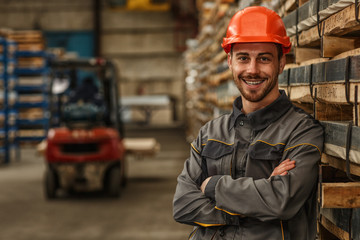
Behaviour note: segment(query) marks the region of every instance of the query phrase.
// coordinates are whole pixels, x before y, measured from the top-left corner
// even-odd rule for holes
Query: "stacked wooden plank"
[[[189,48],[185,53],[185,68],[187,75],[187,97],[188,135],[188,139],[191,140],[196,136],[200,127],[206,122],[231,108],[232,101],[240,94],[232,84],[232,75],[228,68],[226,58],[226,54],[221,47],[222,40],[226,33],[227,25],[231,17],[237,9],[237,5],[235,1],[227,0],[216,0],[210,1],[198,0],[197,5],[199,12],[199,34],[196,39],[190,40]]]
[[[357,18],[357,12],[360,6],[355,6],[354,0],[310,0],[295,6],[297,7],[291,11],[284,11],[285,7],[279,8],[291,39],[293,46],[290,59],[285,70],[279,77],[279,87],[286,91],[290,99],[297,105],[312,114],[323,124],[325,132],[325,144],[320,167],[319,198],[320,211],[318,216],[319,239],[349,239],[360,240],[360,234],[360,182],[360,154],[359,101],[358,97],[360,81],[360,46],[359,37],[360,23]]]
[[[5,29],[1,29],[0,31],[0,35],[1,35],[16,42],[17,42],[19,52],[20,51],[41,51],[45,49],[45,42],[42,31],[32,30],[17,30]]]
[[[0,35],[5,37],[16,42],[18,47],[18,51],[34,52],[39,51],[45,51],[45,40],[42,32],[35,30],[12,30],[6,29],[8,30],[0,30]],[[17,63],[19,67],[28,68],[35,68],[44,67],[45,63],[44,59],[40,57],[19,57]]]
[[[47,65],[48,55],[45,49],[46,49],[45,40],[42,32],[35,30],[16,30],[2,29],[0,32],[1,35],[16,42],[17,47],[16,56],[16,66],[15,70],[17,77],[16,86],[17,96],[15,106],[19,113],[17,121],[19,131],[17,138],[19,142],[35,142],[41,140],[46,134],[48,122],[47,106],[48,100],[48,78],[49,70]]]

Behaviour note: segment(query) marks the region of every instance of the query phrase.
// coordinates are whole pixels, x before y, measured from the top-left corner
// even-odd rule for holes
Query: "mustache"
[[[262,80],[266,79],[266,77],[262,77],[259,75],[240,75],[242,74],[238,75],[239,80],[240,79],[249,80]]]

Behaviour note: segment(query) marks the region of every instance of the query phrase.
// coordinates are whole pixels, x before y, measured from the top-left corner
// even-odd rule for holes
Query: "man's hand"
[[[207,184],[209,181],[211,177],[209,177],[205,179],[201,185],[200,190],[201,188],[202,193],[205,193],[205,189]]]
[[[295,161],[289,160],[291,159],[286,159],[277,166],[273,171],[270,177],[279,175],[282,176],[287,175],[289,170],[295,168]]]

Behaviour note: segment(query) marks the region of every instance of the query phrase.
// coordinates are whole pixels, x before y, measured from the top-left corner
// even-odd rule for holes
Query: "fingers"
[[[211,177],[209,177],[202,182],[204,183],[202,183],[200,188],[203,193],[205,193],[205,189]]]
[[[274,169],[272,174],[271,175],[271,176],[275,176],[279,175],[283,176],[288,174],[288,171],[294,168],[295,168],[295,161],[289,160],[291,159],[287,159],[282,162]]]

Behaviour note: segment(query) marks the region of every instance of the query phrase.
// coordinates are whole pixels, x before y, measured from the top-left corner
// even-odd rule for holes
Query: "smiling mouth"
[[[258,85],[264,82],[265,80],[250,81],[248,80],[243,79],[244,82],[248,85]]]

